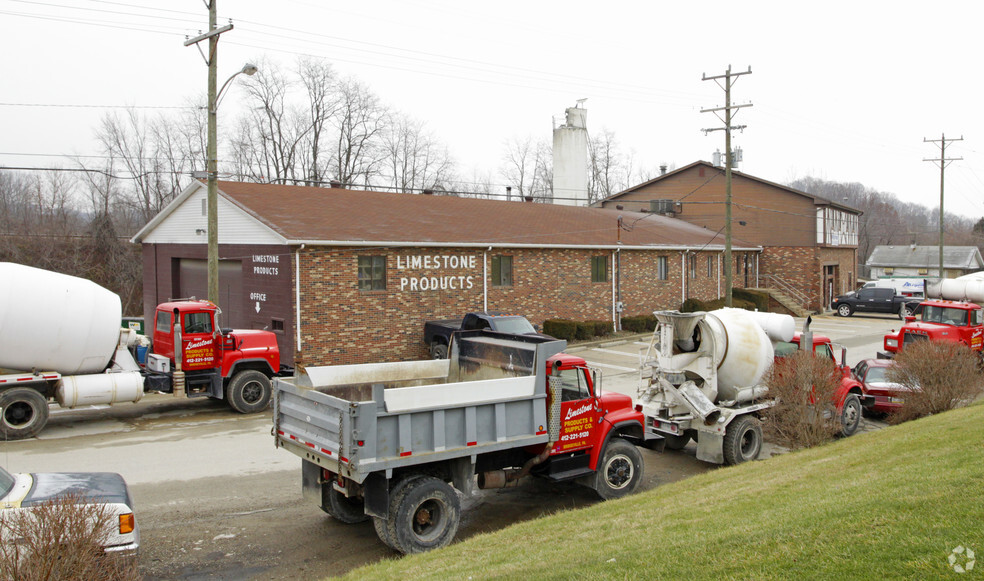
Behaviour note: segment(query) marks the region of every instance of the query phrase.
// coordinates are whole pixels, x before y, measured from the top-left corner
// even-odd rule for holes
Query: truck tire
[[[669,435],[663,434],[664,441],[666,449],[675,450],[680,450],[686,447],[686,445],[690,442],[691,438],[690,434],[684,433],[685,434],[673,435]]]
[[[350,498],[337,491],[331,483],[322,483],[322,510],[334,519],[345,524],[353,524],[367,521],[370,517],[364,511],[364,501],[360,498]]]
[[[372,518],[375,531],[378,537],[385,545],[394,550],[398,550],[391,538],[387,519],[373,516]],[[395,483],[391,488],[389,493],[391,501],[407,484],[413,481],[425,477],[421,474],[412,474]]]
[[[858,430],[861,424],[862,418],[862,406],[858,395],[854,393],[849,393],[845,398],[841,412],[841,427],[842,425],[841,435],[847,437],[855,434]]]
[[[227,388],[226,399],[230,407],[237,412],[244,414],[257,413],[267,408],[271,399],[272,387],[270,379],[260,371],[252,370],[246,370],[235,374]]]
[[[723,452],[725,464],[734,465],[756,459],[761,451],[763,439],[760,423],[757,419],[749,415],[742,415],[735,419],[727,428],[723,443]]]
[[[392,548],[403,554],[413,554],[443,547],[451,543],[457,531],[460,520],[460,502],[454,489],[443,480],[430,476],[409,479],[391,498],[387,523],[387,532]]]
[[[46,425],[49,414],[47,399],[37,391],[30,388],[22,387],[8,390],[0,393],[0,436],[5,440],[18,440],[32,437],[39,433]]]
[[[431,346],[431,359],[448,359],[448,347],[446,344],[434,342]]]
[[[852,315],[853,311],[852,307],[847,304],[840,304],[837,308],[837,312],[839,316],[844,317],[848,317]]]
[[[642,478],[644,470],[642,455],[634,445],[621,438],[613,437],[606,446],[598,465],[594,478],[594,490],[602,499],[607,500],[623,497],[631,493],[636,489]]]

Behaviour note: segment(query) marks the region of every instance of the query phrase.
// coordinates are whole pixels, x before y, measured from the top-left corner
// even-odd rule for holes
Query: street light
[[[208,300],[217,305],[219,301],[218,266],[217,182],[217,110],[219,101],[225,89],[237,75],[244,74],[251,76],[256,73],[258,69],[255,65],[247,63],[242,69],[228,78],[219,91],[215,91],[214,76],[210,74],[208,112],[207,145],[207,250]]]

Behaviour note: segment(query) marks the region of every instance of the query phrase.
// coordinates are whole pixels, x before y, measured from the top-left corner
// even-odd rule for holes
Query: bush
[[[697,299],[693,298],[689,298],[684,301],[679,310],[683,313],[691,313],[700,311],[704,311],[708,310],[703,302]]]
[[[14,579],[28,581],[87,580],[127,580],[140,579],[134,559],[112,553],[105,553],[102,548],[115,522],[114,516],[105,505],[85,504],[85,498],[76,493],[58,499],[47,501],[28,510],[18,511],[11,510],[0,513],[0,537],[5,541],[0,544],[0,579]]]
[[[769,297],[766,293],[739,288],[732,288],[732,294],[733,300],[737,299],[751,304],[755,306],[751,310],[757,309],[763,312],[768,312],[769,306]]]
[[[656,320],[655,315],[640,315],[636,316],[623,317],[621,320],[621,326],[623,330],[638,333],[652,332],[656,326]]]
[[[776,399],[775,405],[763,411],[766,420],[764,429],[772,441],[792,449],[816,446],[831,440],[842,430],[834,401],[834,396],[840,384],[840,373],[831,360],[818,357],[807,351],[798,351],[790,356],[778,358],[764,380],[769,388],[769,396]]]
[[[559,339],[565,340],[570,342],[574,340],[577,332],[577,324],[573,321],[561,319],[550,319],[543,322],[543,333]]]
[[[732,307],[752,311],[754,311],[756,307],[754,303],[741,299],[735,298],[733,295],[732,302]],[[711,311],[724,308],[725,304],[725,298],[723,297],[705,303],[705,307],[707,311]]]
[[[576,326],[575,337],[578,340],[591,340],[595,335],[595,326],[593,322],[589,321],[585,322],[576,322],[575,325]]]
[[[905,404],[887,416],[888,422],[894,424],[938,413],[967,405],[984,391],[984,382],[978,368],[980,357],[963,344],[953,341],[919,341],[908,344],[896,357],[896,364],[888,370],[887,376],[890,381],[901,384],[910,390],[904,396]]]
[[[596,320],[589,322],[594,325],[594,337],[603,337],[609,335],[613,332],[613,326],[611,321]]]

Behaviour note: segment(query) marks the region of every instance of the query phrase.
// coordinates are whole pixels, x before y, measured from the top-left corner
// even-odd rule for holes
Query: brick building
[[[623,315],[648,314],[657,309],[678,308],[685,298],[712,299],[723,295],[721,259],[724,238],[713,230],[668,217],[648,213],[430,195],[415,195],[330,188],[219,182],[220,303],[224,326],[272,329],[289,364],[299,349],[306,364],[340,364],[427,358],[422,326],[426,320],[459,317],[468,311],[497,310],[526,315],[535,325],[551,318],[616,321],[619,302],[624,305]],[[174,297],[206,296],[206,185],[195,181],[133,238],[142,244],[144,264],[144,313],[149,321],[158,303]],[[756,265],[761,247],[736,240],[733,250],[745,264]]]
[[[758,267],[758,281],[741,274],[750,270],[741,262],[752,257],[738,254],[733,272],[736,286],[761,287],[779,291],[807,310],[820,311],[836,296],[855,289],[857,282],[858,219],[861,210],[733,170],[732,175],[732,235],[762,247]],[[723,231],[725,214],[725,169],[703,161],[698,161],[621,192],[593,205],[603,208],[621,206],[627,210],[658,213],[704,227],[713,232]]]

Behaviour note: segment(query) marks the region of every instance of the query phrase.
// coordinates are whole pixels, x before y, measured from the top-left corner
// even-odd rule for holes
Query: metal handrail
[[[766,281],[766,287],[774,288],[788,295],[805,308],[810,302],[810,297],[796,288],[786,281],[777,276],[769,274],[761,274],[760,277]]]

